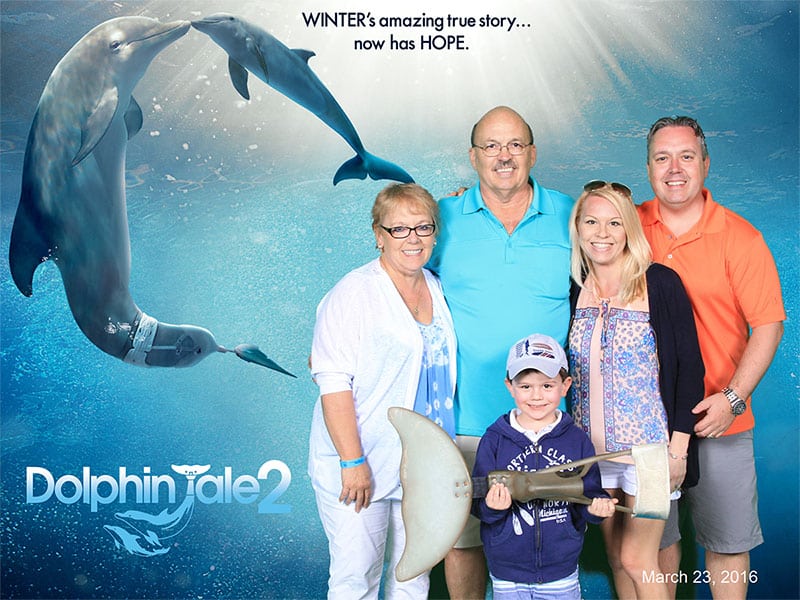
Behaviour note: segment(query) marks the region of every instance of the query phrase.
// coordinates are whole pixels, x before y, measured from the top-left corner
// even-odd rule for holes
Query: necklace
[[[591,292],[594,299],[597,304],[602,306],[603,304],[607,305],[615,299],[619,293],[619,286],[614,287],[611,289],[616,289],[617,291],[604,297],[599,292],[600,286],[597,280],[592,276],[591,279]]]
[[[419,316],[420,304],[423,294],[423,290],[420,286],[420,281],[419,279],[415,281],[413,288],[416,290],[416,297],[413,302],[402,292],[399,286],[395,282],[395,286],[399,294],[409,310],[416,316]]]

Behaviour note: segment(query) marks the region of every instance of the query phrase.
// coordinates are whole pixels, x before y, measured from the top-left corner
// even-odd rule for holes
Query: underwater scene
[[[470,128],[493,106],[510,105],[532,124],[539,157],[532,173],[541,184],[577,198],[585,182],[596,179],[625,183],[638,203],[653,198],[645,170],[647,130],[658,117],[684,114],[697,118],[706,133],[711,162],[707,185],[717,201],[744,216],[761,231],[778,265],[788,319],[779,352],[754,395],[756,462],[764,543],[751,552],[749,598],[798,598],[799,535],[798,297],[800,1],[510,0],[503,2],[409,0],[391,5],[359,0],[148,0],[1,0],[0,5],[0,450],[0,598],[325,598],[329,552],[307,472],[309,430],[317,389],[309,374],[308,361],[317,303],[343,275],[377,256],[369,211],[376,195],[391,179],[413,178],[438,198],[477,181],[468,157]],[[107,131],[93,122],[82,132],[65,124],[84,102],[110,121],[117,97],[88,83],[110,49],[75,45],[96,26],[116,17],[147,17],[160,23],[127,21],[120,27],[140,27],[141,58],[120,76],[120,99],[136,98]],[[243,18],[267,34],[264,58],[274,85],[229,68],[228,53],[209,31],[187,25],[222,11]],[[70,227],[24,231],[23,249],[44,252],[53,260],[11,262],[14,219],[31,208],[22,181],[28,171]],[[122,361],[113,342],[152,319],[177,325],[162,348],[165,366],[144,368],[135,354]],[[599,529],[591,526],[581,560],[583,597],[611,598],[613,594]],[[679,598],[709,598],[701,552],[685,529]],[[47,106],[55,121],[38,129],[47,140],[27,165],[24,157],[37,106]],[[111,195],[70,175],[94,151],[100,175],[113,181]],[[97,314],[100,304],[130,309],[133,301],[145,314],[137,324]],[[86,74],[44,88],[62,58]],[[319,94],[334,98],[344,115],[319,111]],[[439,567],[432,578],[431,597],[447,597]],[[103,275],[110,256],[119,264],[117,287]],[[69,243],[79,235],[90,241],[86,254]],[[281,77],[291,80],[296,92],[278,89]]]

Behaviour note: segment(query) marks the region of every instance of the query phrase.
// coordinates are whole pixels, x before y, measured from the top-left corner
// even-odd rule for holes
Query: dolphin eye
[[[121,41],[117,40],[113,40],[110,44],[109,46],[110,50],[115,52],[119,49],[121,45]]]

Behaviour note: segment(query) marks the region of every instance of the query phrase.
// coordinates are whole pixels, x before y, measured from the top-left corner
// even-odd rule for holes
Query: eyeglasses
[[[436,228],[435,224],[422,224],[415,227],[398,226],[390,228],[380,225],[381,228],[388,232],[390,236],[396,239],[404,239],[410,236],[411,232],[415,232],[418,237],[427,237],[432,236]]]
[[[483,146],[473,144],[473,147],[481,149],[487,157],[494,157],[499,155],[503,148],[507,148],[510,155],[521,155],[528,146],[532,146],[534,144],[526,144],[519,142],[511,142],[502,145],[494,142],[490,142]]]
[[[592,192],[607,186],[610,186],[613,190],[626,196],[632,199],[632,193],[630,189],[623,184],[615,182],[608,182],[601,180],[594,180],[587,183],[582,187],[585,192]]]

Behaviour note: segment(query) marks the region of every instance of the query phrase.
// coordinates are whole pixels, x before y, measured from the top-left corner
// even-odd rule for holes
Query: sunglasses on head
[[[582,187],[585,192],[590,192],[598,190],[607,186],[609,186],[615,191],[632,198],[632,193],[630,189],[623,184],[615,182],[608,182],[601,180],[594,180],[587,183]]]

